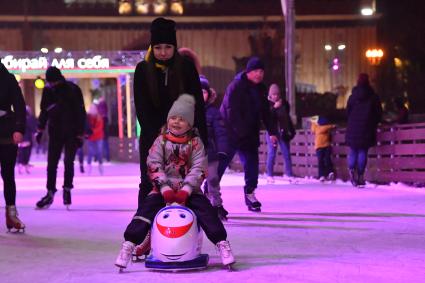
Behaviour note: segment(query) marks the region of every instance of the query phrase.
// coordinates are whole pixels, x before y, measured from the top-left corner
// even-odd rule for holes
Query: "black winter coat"
[[[4,65],[0,63],[0,137],[1,143],[13,143],[12,136],[15,131],[24,134],[25,130],[26,116],[25,102],[20,88],[14,76],[8,72]]]
[[[205,106],[198,74],[192,62],[176,53],[173,58],[167,72],[163,72],[160,68],[155,67],[155,62],[152,60],[146,60],[138,63],[135,70],[134,81],[134,100],[137,118],[141,128],[140,138],[141,150],[147,152],[160,132],[162,126],[166,125],[168,113],[172,105],[179,95],[183,93],[192,94],[195,98],[195,109],[194,126],[199,130],[200,136],[206,147],[207,145],[207,131],[205,113]]]
[[[286,100],[282,100],[282,105],[278,108],[274,108],[274,102],[269,102],[271,114],[271,118],[274,125],[278,132],[278,137],[284,140],[284,141],[288,141],[292,140],[296,133],[294,128],[293,123],[290,117],[290,108],[289,104]]]
[[[215,161],[219,159],[218,153],[228,153],[228,147],[227,134],[226,129],[224,125],[224,122],[219,111],[219,109],[211,104],[206,104],[206,117],[208,132],[208,146],[207,151],[208,157],[208,161]]]
[[[363,86],[355,86],[352,91],[352,94],[349,98],[347,105],[347,112],[348,120],[345,140],[348,146],[359,149],[359,148],[364,149],[369,148],[376,145],[376,132],[378,124],[381,120],[382,110],[380,100],[373,90],[368,84]]]
[[[256,148],[260,145],[259,136],[260,126],[262,121],[270,135],[276,135],[276,129],[271,120],[271,115],[266,94],[267,90],[265,84],[255,84],[248,80],[245,71],[237,75],[227,88],[225,94],[220,110],[222,116],[227,130],[229,143],[234,146],[241,149],[248,149]]]
[[[41,112],[40,112],[38,128],[40,129],[44,129],[48,120],[49,137],[55,137],[69,139],[75,138],[79,136],[84,136],[85,123],[86,119],[86,114],[83,97],[81,90],[76,84],[68,81],[63,81],[58,85],[51,87],[44,87],[40,107]]]

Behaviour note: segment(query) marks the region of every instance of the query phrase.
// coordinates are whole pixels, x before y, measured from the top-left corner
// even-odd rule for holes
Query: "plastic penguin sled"
[[[149,269],[168,271],[180,271],[206,268],[208,264],[209,258],[208,254],[201,254],[203,232],[197,222],[197,218],[193,211],[174,202],[172,205],[162,208],[155,217],[151,230],[151,254],[145,259],[145,267]]]

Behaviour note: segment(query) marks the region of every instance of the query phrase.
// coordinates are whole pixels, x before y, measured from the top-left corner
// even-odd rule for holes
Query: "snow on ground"
[[[113,264],[120,248],[123,231],[131,218],[137,205],[138,181],[138,164],[106,164],[104,176],[99,176],[94,166],[91,177],[76,171],[73,204],[69,212],[63,208],[60,189],[54,203],[49,210],[34,210],[35,203],[45,192],[45,162],[36,162],[31,174],[17,175],[18,194],[17,199],[18,210],[27,227],[25,234],[6,233],[4,219],[0,218],[0,267],[0,282],[91,282],[221,282],[425,282],[425,190],[402,185],[378,186],[370,184],[364,189],[356,189],[341,181],[323,184],[313,179],[299,179],[297,184],[290,184],[282,178],[277,177],[274,185],[266,184],[265,178],[261,177],[257,196],[263,204],[263,213],[248,212],[243,202],[243,175],[239,173],[226,174],[221,184],[225,207],[230,211],[230,219],[225,225],[237,261],[236,272],[228,272],[221,267],[220,260],[212,244],[205,238],[203,251],[210,255],[210,264],[207,270],[174,273],[147,271],[142,263],[132,263],[124,274],[119,274]],[[62,179],[58,178],[58,188],[62,187]]]

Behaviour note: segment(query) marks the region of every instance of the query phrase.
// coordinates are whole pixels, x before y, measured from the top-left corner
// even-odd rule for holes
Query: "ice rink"
[[[0,222],[0,283],[23,282],[88,282],[92,283],[119,282],[203,282],[256,282],[278,283],[286,282],[425,282],[425,189],[397,185],[389,186],[377,186],[369,184],[365,189],[356,189],[347,183],[323,184],[311,179],[300,179],[298,184],[291,184],[278,177],[276,183],[269,186],[261,176],[257,197],[263,204],[263,211],[259,213],[248,212],[243,201],[243,175],[239,173],[226,174],[221,185],[225,208],[230,211],[230,220],[225,224],[236,259],[236,272],[229,272],[222,268],[219,257],[213,245],[205,238],[203,252],[210,254],[210,263],[207,270],[175,273],[147,271],[142,263],[131,263],[125,273],[119,274],[114,262],[123,239],[123,232],[137,207],[138,179],[138,164],[106,164],[104,176],[100,176],[94,166],[91,176],[79,173],[76,166],[75,186],[71,210],[67,211],[62,204],[62,190],[58,191],[53,205],[47,210],[34,210],[35,204],[45,193],[45,162],[34,162],[31,174],[17,174],[17,205],[20,216],[27,226],[26,233],[7,233],[3,216]],[[58,177],[58,188],[62,187],[62,179]],[[2,215],[4,212],[4,200],[2,200]],[[63,175],[60,167],[58,176]]]

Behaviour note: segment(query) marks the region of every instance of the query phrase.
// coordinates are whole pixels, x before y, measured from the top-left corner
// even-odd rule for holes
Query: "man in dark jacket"
[[[39,143],[48,120],[49,141],[48,150],[47,181],[47,194],[35,205],[39,208],[48,208],[53,202],[54,195],[57,191],[56,186],[56,182],[57,168],[62,149],[65,151],[64,162],[63,204],[67,206],[71,205],[71,189],[73,188],[74,166],[74,160],[78,147],[82,146],[84,133],[84,129],[86,118],[86,114],[83,97],[81,90],[76,84],[65,80],[59,69],[55,67],[49,67],[46,72],[46,80],[49,84],[43,90],[40,106],[41,112],[39,117],[38,132],[36,138]]]
[[[370,85],[368,75],[363,73],[359,75],[357,84],[353,89],[347,104],[347,112],[348,120],[345,140],[350,149],[348,159],[348,163],[351,181],[354,186],[359,186],[361,187],[365,185],[364,174],[367,163],[367,155],[369,148],[376,145],[376,132],[378,124],[381,120],[382,110],[380,100]]]
[[[266,86],[262,83],[264,76],[264,64],[258,57],[252,57],[248,62],[245,71],[237,75],[227,88],[220,110],[224,121],[228,136],[229,146],[228,158],[221,162],[219,170],[220,177],[223,175],[224,171],[237,152],[244,167],[245,179],[245,202],[249,210],[257,211],[261,211],[261,204],[256,198],[254,193],[258,183],[259,166],[258,149],[260,144],[259,140],[260,124],[261,120],[270,134],[273,143],[277,143],[276,130],[271,121],[270,111],[268,105]]]
[[[16,198],[16,187],[14,171],[17,153],[17,144],[22,141],[25,128],[26,118],[24,98],[17,82],[13,75],[10,74],[3,64],[0,63],[0,155],[1,173],[3,181],[4,194],[6,205],[6,225],[9,230],[13,228],[19,230],[23,229],[26,227],[17,216],[17,212],[15,204]]]

